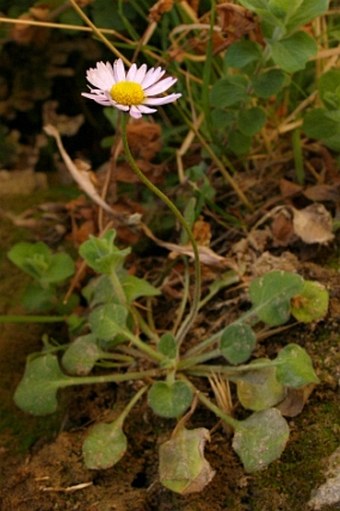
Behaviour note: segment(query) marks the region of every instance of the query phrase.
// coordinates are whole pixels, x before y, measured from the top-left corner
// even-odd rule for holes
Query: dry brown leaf
[[[337,203],[340,201],[340,185],[338,184],[337,186],[324,184],[319,184],[314,186],[308,187],[305,191],[304,189],[303,195],[312,201],[331,201]]]
[[[201,217],[194,223],[193,230],[193,235],[198,245],[202,246],[209,247],[211,239],[212,234],[211,231],[211,227],[209,223],[204,221]]]
[[[63,146],[58,130],[53,125],[48,125],[44,127],[44,131],[55,139],[60,153],[66,166],[73,178],[84,192],[99,206],[112,215],[113,213],[111,208],[100,196],[94,186],[92,174],[88,170],[88,166],[86,165],[81,168],[78,160],[78,166],[73,162]]]
[[[154,164],[148,161],[144,160],[138,160],[137,158],[136,162],[139,168],[148,178],[152,182],[156,184],[162,183],[164,174],[165,168],[164,164]],[[121,162],[116,168],[116,169],[112,176],[113,179],[118,182],[133,183],[140,183],[140,180],[132,170],[127,162]]]
[[[280,187],[281,195],[285,198],[291,197],[302,192],[302,186],[290,181],[285,179],[281,179],[280,182]]]
[[[284,416],[290,417],[294,417],[301,413],[302,410],[315,386],[314,384],[310,384],[298,389],[294,389],[292,388],[288,389],[287,394],[284,400],[280,404],[276,406]]]
[[[136,159],[147,160],[149,161],[153,159],[161,149],[162,145],[160,137],[161,135],[161,127],[157,124],[152,123],[141,120],[129,124],[127,128],[127,135],[129,144],[132,152]]]
[[[293,216],[293,225],[295,233],[301,240],[308,244],[318,243],[321,244],[326,244],[334,239],[334,235],[332,232],[332,217],[325,207],[321,204],[316,203],[299,210],[292,208]]]
[[[46,4],[44,5],[34,6],[29,9],[29,13],[34,17],[34,19],[41,21],[44,21],[48,19],[50,11],[50,8]]]
[[[285,209],[279,211],[274,217],[271,225],[271,229],[273,238],[274,246],[280,246],[285,247],[294,241],[295,236],[291,214]]]
[[[179,255],[185,255],[190,257],[194,260],[194,255],[193,250],[191,245],[187,245],[183,246],[172,243],[165,242],[155,237],[151,231],[145,224],[141,223],[140,225],[145,234],[151,239],[158,245],[170,251],[170,257],[176,258]],[[209,266],[218,266],[221,268],[228,267],[233,269],[237,271],[236,267],[236,263],[224,257],[219,255],[212,250],[208,247],[198,245],[199,256],[201,263],[205,264]]]
[[[154,22],[158,22],[161,18],[164,13],[168,12],[172,9],[174,4],[174,0],[159,0],[150,8],[149,13],[149,19]]]

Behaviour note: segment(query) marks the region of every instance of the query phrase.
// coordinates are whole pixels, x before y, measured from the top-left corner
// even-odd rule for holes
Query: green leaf
[[[332,136],[335,131],[340,134],[340,110],[336,111],[338,115],[334,115],[335,112],[330,112],[323,108],[318,108],[310,111],[305,115],[303,126],[304,131],[308,137],[319,139],[326,139]]]
[[[45,354],[36,358],[27,360],[24,376],[17,387],[14,396],[14,400],[17,406],[26,412],[35,415],[47,415],[55,412],[58,406],[57,397],[57,392],[59,388],[65,386],[65,382],[69,379],[60,369],[57,357],[51,354]]]
[[[41,286],[38,282],[34,282],[27,286],[21,298],[21,302],[27,311],[32,312],[32,311],[39,312],[46,312],[52,309],[52,308],[55,303],[55,289],[51,287],[45,288]]]
[[[193,398],[193,394],[189,385],[182,381],[176,381],[172,383],[160,381],[156,381],[151,387],[148,393],[148,402],[154,413],[159,416],[167,418],[176,418],[182,415],[190,406]]]
[[[127,274],[122,276],[120,280],[127,298],[128,303],[135,301],[138,297],[156,296],[160,295],[160,291],[152,285],[143,279],[137,277],[132,275]]]
[[[175,359],[177,355],[177,345],[176,340],[172,333],[170,332],[165,332],[161,337],[157,347],[158,351],[166,356],[171,359]]]
[[[267,9],[268,7],[267,2],[269,1],[267,0],[239,0],[239,3],[248,9],[252,11],[255,10],[255,11],[259,9]]]
[[[205,486],[211,481],[215,474],[207,460],[204,457],[204,448],[206,441],[210,439],[209,431],[204,428],[198,428],[191,430],[180,428],[172,437],[171,439],[160,446],[159,453],[159,475],[161,484],[165,487],[172,491],[182,495],[186,495],[190,493],[202,491]]]
[[[268,8],[272,13],[280,18],[285,22],[297,11],[303,0],[268,0]]]
[[[261,98],[267,99],[272,96],[277,95],[279,91],[283,88],[286,78],[285,74],[279,69],[272,69],[261,73],[254,78],[252,84],[254,91],[255,95]]]
[[[121,421],[119,420],[108,424],[104,423],[97,424],[91,428],[85,440],[82,448],[85,464],[88,469],[107,469],[115,465],[124,455],[127,449],[127,439],[122,429]]]
[[[247,99],[247,80],[242,76],[235,76],[233,77],[223,78],[217,81],[213,86],[211,90],[210,97],[211,106],[222,109],[242,102]]]
[[[272,53],[272,57],[275,63],[284,71],[291,73],[304,69],[309,59],[317,53],[317,45],[314,39],[303,31],[299,31],[286,38],[270,43]]]
[[[121,250],[115,246],[114,242],[116,235],[116,231],[112,230],[109,230],[100,238],[92,236],[80,246],[79,253],[89,267],[99,273],[109,274],[113,271],[117,269],[117,267],[122,265],[126,257],[130,252],[130,248],[128,248]]]
[[[325,13],[329,7],[329,0],[304,0],[299,2],[300,6],[296,10],[294,14],[290,17],[286,26],[288,31],[292,32],[292,31],[297,29],[297,28],[305,25],[317,17]]]
[[[311,359],[305,350],[297,344],[291,343],[280,351],[275,361],[277,364],[277,379],[284,385],[289,387],[298,388],[311,383],[318,383],[319,381],[314,370]]]
[[[74,272],[75,267],[72,258],[68,254],[64,253],[59,253],[51,255],[50,263],[46,272],[43,276],[41,280],[44,283],[51,284],[61,282],[71,276]]]
[[[306,323],[320,320],[324,318],[328,312],[329,300],[329,294],[325,286],[317,282],[311,281],[305,281],[304,286],[300,294],[294,297],[291,304],[291,314],[299,321]]]
[[[265,112],[262,108],[258,107],[254,107],[249,109],[241,110],[238,120],[238,128],[244,135],[248,136],[252,136],[262,129],[266,121],[266,116]]]
[[[272,27],[270,32],[279,30],[281,34],[285,33],[285,29],[284,20],[281,19],[282,15],[280,16],[277,15],[277,10],[269,8],[268,4],[268,0],[239,0],[239,3],[251,11],[254,11],[260,18],[262,22],[262,29],[267,37],[267,31],[269,34],[268,26]]]
[[[244,135],[242,132],[236,129],[229,134],[228,141],[228,147],[236,156],[240,156],[244,155],[248,153],[250,149],[252,141],[252,137]]]
[[[23,271],[27,273],[32,277],[38,280],[40,279],[47,269],[51,258],[51,251],[45,243],[41,242],[36,243],[20,242],[15,244],[8,253],[8,258]]]
[[[245,420],[239,422],[233,439],[232,446],[240,457],[246,471],[253,472],[263,469],[273,461],[280,457],[285,447],[289,437],[289,429],[286,421],[278,410],[274,408],[270,408],[253,414]]]
[[[69,255],[64,253],[53,254],[47,245],[42,242],[33,243],[25,242],[18,242],[8,253],[9,259],[22,270],[38,281],[42,284],[51,284],[63,281],[74,273],[74,265],[73,261]]]
[[[64,353],[62,359],[62,364],[64,368],[69,374],[80,375],[86,375],[90,373],[94,366],[97,360],[101,358],[103,354],[102,350],[96,345],[96,337],[92,334],[87,334],[89,335],[80,336],[71,343]]]
[[[291,298],[299,293],[303,288],[303,279],[297,274],[281,271],[275,271],[267,273],[263,276],[258,278],[251,282],[249,290],[250,297],[253,304],[253,310],[257,315],[260,320],[272,326],[280,325],[284,323],[289,319],[290,313],[290,302]]]
[[[101,27],[113,29],[119,32],[126,30],[126,20],[133,20],[136,16],[136,12],[132,5],[123,3],[121,6],[121,11],[116,2],[107,2],[107,0],[97,0],[91,4],[91,11],[95,25]]]
[[[126,307],[120,304],[114,304],[110,303],[98,307],[92,311],[89,317],[89,324],[90,324],[92,333],[95,334],[98,339],[105,341],[112,341],[118,334],[122,333],[126,329],[126,325],[128,314]]]
[[[256,365],[266,359],[258,359],[249,364],[249,371],[248,371],[237,378],[237,392],[238,398],[243,407],[255,411],[259,411],[264,410],[276,405],[284,399],[285,395],[285,388],[277,379],[275,366],[256,369]],[[255,367],[254,371],[251,367]]]
[[[319,81],[318,88],[320,96],[326,107],[332,109],[340,109],[340,69],[332,69],[321,76]]]
[[[240,68],[240,69],[246,66],[251,63],[261,60],[261,51],[260,46],[256,43],[252,41],[246,40],[240,40],[230,45],[227,51],[225,59],[225,64],[229,67]]]
[[[309,111],[305,116],[302,129],[308,137],[317,139],[319,140],[328,147],[336,151],[340,151],[340,110],[331,111],[321,108],[320,108]]]
[[[221,352],[224,357],[229,363],[238,364],[245,362],[250,358],[252,352],[256,345],[256,336],[255,334],[249,325],[241,323],[232,324],[225,328],[221,336],[220,347]]]
[[[236,112],[232,111],[221,110],[217,108],[212,110],[211,115],[211,120],[216,130],[224,132],[231,127],[234,123],[236,119]]]
[[[109,276],[104,274],[96,277],[92,278],[86,286],[82,290],[82,294],[85,298],[90,306],[93,308],[98,305],[100,305],[111,302],[119,303],[114,290],[111,280]]]

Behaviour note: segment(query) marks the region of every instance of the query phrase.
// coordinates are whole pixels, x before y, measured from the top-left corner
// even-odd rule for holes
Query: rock
[[[340,509],[340,447],[328,458],[328,468],[325,474],[327,478],[326,482],[313,491],[309,502],[308,503],[309,508],[316,511],[322,510],[324,506],[334,506],[334,509]]]

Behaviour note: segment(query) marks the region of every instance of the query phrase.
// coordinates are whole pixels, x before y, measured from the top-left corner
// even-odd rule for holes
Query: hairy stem
[[[199,306],[201,291],[201,272],[199,254],[197,244],[191,230],[183,216],[173,202],[144,175],[136,163],[129,147],[127,136],[127,116],[123,116],[122,129],[122,138],[126,159],[134,172],[146,187],[164,202],[175,216],[187,234],[192,245],[194,256],[195,278],[195,283],[193,299],[191,308],[187,316],[178,331],[176,337],[179,344],[181,343],[196,318]]]

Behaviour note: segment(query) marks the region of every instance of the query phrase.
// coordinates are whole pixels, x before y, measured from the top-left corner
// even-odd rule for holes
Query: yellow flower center
[[[110,94],[113,100],[120,104],[125,105],[137,105],[141,104],[145,97],[144,92],[142,87],[139,83],[126,81],[122,81],[114,85],[113,85],[110,91]]]

